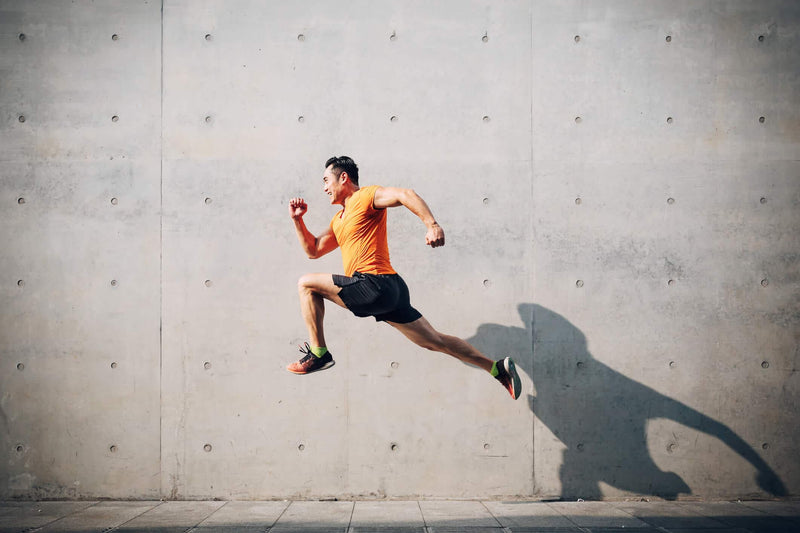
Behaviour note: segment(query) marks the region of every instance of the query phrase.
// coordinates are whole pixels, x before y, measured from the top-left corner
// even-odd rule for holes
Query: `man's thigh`
[[[338,295],[342,288],[334,284],[332,274],[326,273],[313,273],[303,275],[298,282],[298,286],[302,289],[307,289],[340,306],[346,307],[344,303]]]

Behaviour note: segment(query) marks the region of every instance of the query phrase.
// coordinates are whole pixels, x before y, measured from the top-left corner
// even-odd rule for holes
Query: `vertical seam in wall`
[[[161,24],[160,45],[160,115],[159,119],[160,127],[160,151],[159,158],[160,162],[159,211],[159,339],[159,469],[159,490],[161,497],[164,497],[163,473],[163,290],[163,253],[163,190],[164,126],[163,122],[164,96],[164,0],[161,3],[160,20]]]
[[[533,29],[534,21],[534,0],[529,3],[530,17],[529,35],[530,39],[529,73],[530,136],[530,175],[529,206],[533,207],[535,198],[534,171],[534,107],[533,103],[534,97],[534,33]],[[529,264],[531,269],[528,284],[527,296],[531,304],[535,304],[534,298],[536,273],[535,248],[534,211],[531,207],[528,211],[528,229],[530,237],[529,247],[530,259]],[[536,461],[535,448],[535,413],[532,408],[531,417],[531,490],[532,496],[536,491],[535,466]],[[535,337],[533,316],[535,307],[531,307],[531,317],[523,317],[530,322],[525,325],[526,331],[530,324],[531,338],[531,373],[529,377],[533,382],[535,371]]]

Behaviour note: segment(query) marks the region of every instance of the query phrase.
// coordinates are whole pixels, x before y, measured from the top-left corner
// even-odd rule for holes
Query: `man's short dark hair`
[[[359,176],[358,175],[358,168],[353,159],[347,156],[341,156],[337,157],[332,157],[327,160],[325,166],[326,169],[332,165],[332,170],[338,178],[342,172],[346,172],[351,181],[356,185],[358,185]]]

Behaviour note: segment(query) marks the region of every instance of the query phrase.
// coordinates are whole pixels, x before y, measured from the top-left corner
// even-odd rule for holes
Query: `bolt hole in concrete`
[[[576,448],[577,448],[578,451],[581,452],[584,450],[584,444],[582,443],[578,443]]]
[[[17,453],[22,453],[24,451],[24,447],[21,445],[17,445],[15,449]]]
[[[25,281],[23,280],[18,280],[17,284],[19,288],[20,287],[24,287],[25,283]]]
[[[207,197],[204,201],[206,205],[208,205],[212,204],[213,200],[211,199],[213,198]]]
[[[767,199],[766,197],[762,197],[761,199],[760,197],[760,202],[761,204],[765,204],[767,203]]]
[[[24,33],[20,33],[18,37],[20,41],[25,41],[26,39],[26,35]]]
[[[304,444],[300,444],[299,443],[298,450],[302,452],[303,451],[305,450],[305,446]]]
[[[766,279],[762,279],[761,282],[762,287],[767,287],[769,285],[769,281]]]
[[[206,116],[204,120],[205,120],[206,123],[210,124],[212,121],[212,117],[210,116]]]
[[[109,449],[111,453],[116,453],[117,451],[117,446],[115,445],[111,445]]]
[[[399,447],[398,444],[394,443],[393,442],[390,446],[391,451],[396,452],[394,451],[398,451]]]
[[[670,197],[670,198],[667,199],[667,203],[670,205],[673,205],[675,203],[675,199]]]
[[[486,279],[482,281],[485,288],[491,287],[492,283],[491,280],[487,279]]]
[[[675,361],[670,361],[669,364],[669,366],[671,369],[676,368],[677,364]]]
[[[765,38],[765,36],[763,35],[759,35],[758,37],[758,41],[760,42],[764,42]]]
[[[582,203],[582,199],[579,197],[578,196],[575,200],[575,204],[577,205],[581,205]]]
[[[770,365],[768,361],[764,361],[761,363],[761,367],[764,369],[768,369]]]
[[[22,362],[18,363],[16,367],[19,371],[23,371],[25,368],[25,366]]]
[[[298,34],[297,39],[300,43],[301,42],[305,41],[305,35],[303,34]]]
[[[582,280],[577,280],[576,283],[576,287],[580,288],[584,286],[584,281]]]
[[[580,124],[582,121],[582,117],[578,116],[574,118],[576,124]]]
[[[119,40],[119,38],[118,34],[113,34],[111,38],[112,38],[113,41],[115,41]]]
[[[390,35],[389,39],[391,40],[389,41],[396,41],[397,39],[396,31],[393,31]]]
[[[666,449],[669,454],[674,453],[675,449],[677,448],[677,444],[675,443],[671,443],[669,444],[668,444]]]
[[[118,281],[116,280],[111,280],[110,285],[113,287],[117,287],[118,285]]]
[[[112,369],[116,369],[118,367],[118,363],[116,362],[112,362],[110,366],[111,366]]]
[[[768,450],[770,447],[769,443],[766,443],[766,442],[762,444],[762,449],[764,450]]]
[[[666,123],[667,122],[668,124],[672,124],[674,120],[672,117],[667,117]]]
[[[764,122],[765,124],[765,118],[764,116],[760,116],[759,118],[759,122],[763,124]]]
[[[119,121],[119,117],[115,115],[116,116],[112,116],[112,122],[116,122],[115,123]]]
[[[206,34],[204,38],[205,38],[205,40],[209,42],[213,41],[213,36],[210,34]]]
[[[212,450],[212,446],[209,444],[205,444],[203,448],[205,452],[211,452]]]
[[[25,204],[26,202],[25,198],[23,197],[19,197],[17,201],[18,204],[21,205]]]
[[[485,123],[489,123],[491,120],[491,118],[487,115],[486,115],[482,117],[483,122]]]
[[[302,116],[298,116],[298,122],[300,123],[304,123],[304,116],[300,115]]]
[[[581,39],[580,35],[575,35],[574,38],[575,43],[579,43]]]
[[[211,280],[205,280],[204,284],[205,284],[206,287],[212,287],[213,283]]]
[[[24,123],[26,120],[25,116],[24,115],[20,115],[18,118],[18,120],[20,123]]]
[[[209,362],[205,362],[204,365],[203,364],[205,370],[210,370],[212,366],[213,365]]]
[[[489,443],[485,443],[483,446],[484,450],[490,450],[490,446],[491,447]]]
[[[399,367],[399,363],[397,362],[392,362],[391,364],[391,368],[394,369],[400,368]]]
[[[398,117],[396,116],[391,116],[389,121],[394,123],[398,121]]]
[[[118,199],[114,197],[115,198],[111,198],[110,203],[113,205],[118,205]]]
[[[578,369],[582,369],[585,368],[585,363],[583,362],[578,362],[576,366],[577,366]]]
[[[482,36],[482,42],[486,43],[487,42],[489,41],[488,32]]]
[[[667,35],[666,38],[666,42],[669,43],[672,41],[672,37],[671,35]]]
[[[669,280],[668,281],[668,286],[674,286],[675,284],[675,280],[671,279]]]

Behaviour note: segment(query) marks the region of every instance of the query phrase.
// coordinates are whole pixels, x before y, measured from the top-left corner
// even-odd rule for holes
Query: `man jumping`
[[[387,208],[403,205],[420,218],[427,228],[426,244],[434,248],[445,244],[444,232],[435,220],[427,204],[411,189],[374,186],[359,187],[358,167],[350,157],[331,157],[326,163],[323,179],[325,193],[331,197],[330,202],[343,207],[333,218],[329,227],[319,236],[312,235],[302,219],[309,208],[303,198],[290,199],[289,209],[300,243],[309,258],[315,259],[341,247],[345,275],[315,273],[302,276],[298,283],[302,314],[309,333],[309,341],[301,351],[306,356],[286,368],[296,374],[307,374],[329,368],[335,364],[323,334],[324,300],[328,300],[349,310],[358,317],[372,316],[378,321],[385,321],[423,348],[444,353],[490,372],[516,400],[521,393],[521,383],[513,361],[510,356],[494,362],[462,339],[438,332],[411,304],[407,286],[390,264],[387,237]]]

